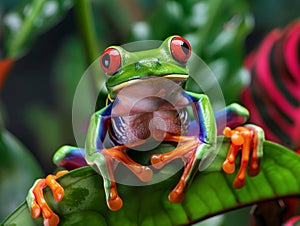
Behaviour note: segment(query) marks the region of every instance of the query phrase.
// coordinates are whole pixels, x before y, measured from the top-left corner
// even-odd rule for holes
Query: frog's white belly
[[[113,104],[111,118],[111,137],[119,143],[124,144],[148,139],[150,137],[157,139],[160,133],[162,135],[166,132],[176,135],[184,135],[187,133],[189,125],[189,116],[186,108],[193,103],[186,94],[184,89],[176,83],[166,78],[155,78],[151,77],[124,87],[117,92],[115,100]]]
[[[111,120],[111,132],[112,138],[120,144],[126,144],[142,140],[146,140],[150,138],[161,139],[157,136],[163,135],[165,131],[174,135],[185,135],[189,128],[189,116],[187,110],[184,108],[178,111],[176,110],[161,110],[153,112],[142,113],[131,115],[119,117],[113,117]]]

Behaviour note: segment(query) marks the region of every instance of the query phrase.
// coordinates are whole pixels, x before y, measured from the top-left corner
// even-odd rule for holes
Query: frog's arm
[[[239,151],[241,151],[241,161],[240,168],[235,178],[233,186],[237,189],[243,187],[245,182],[245,177],[248,166],[249,159],[251,159],[248,172],[249,176],[255,176],[260,172],[259,161],[263,154],[262,146],[264,139],[264,131],[259,127],[251,124],[243,126],[239,126],[233,130],[228,127],[224,128],[220,127],[219,130],[224,129],[223,134],[226,136],[231,138],[231,144],[226,158],[223,164],[223,168],[224,172],[231,174],[235,172],[235,160]],[[200,132],[204,131],[204,135],[201,134],[200,139],[205,142],[205,136],[211,135],[210,139],[214,138],[212,134],[213,130],[217,128],[212,129],[210,128],[213,124],[211,117],[212,111],[209,102],[207,105],[207,100],[200,94],[196,94],[188,92],[194,102],[198,100],[196,104],[196,109],[198,113]],[[239,105],[234,104],[215,114],[217,120],[223,120],[226,115],[226,121],[227,125],[235,126],[246,121],[248,116],[248,111]],[[206,146],[209,151],[205,151],[209,154],[213,150]],[[201,115],[206,116],[204,119]]]
[[[197,94],[190,92],[186,92],[188,99],[195,105],[194,114],[200,130],[195,134],[186,136],[178,136],[166,133],[164,140],[181,143],[173,151],[161,154],[153,154],[151,157],[151,163],[153,167],[159,169],[175,159],[182,158],[185,164],[182,175],[178,183],[175,187],[169,194],[169,200],[173,203],[179,203],[184,199],[184,195],[193,178],[199,169],[204,169],[211,158],[209,158],[214,153],[217,140],[217,130],[213,111],[211,105],[207,96],[203,94]]]
[[[216,143],[217,132],[217,128],[215,119],[213,111],[208,97],[204,94],[199,94],[187,91],[186,93],[190,96],[191,100],[195,103],[196,110],[195,114],[197,117],[198,124],[200,128],[199,135],[198,135],[201,142],[208,144],[215,145]]]
[[[87,163],[99,174],[102,176],[103,180],[105,194],[108,205],[110,209],[117,209],[121,208],[122,204],[121,199],[116,194],[116,197],[111,197],[112,193],[110,188],[115,187],[113,179],[110,172],[114,170],[110,166],[109,162],[104,155],[103,144],[106,134],[108,130],[111,114],[112,104],[109,104],[104,108],[97,112],[91,117],[85,145],[85,155]],[[111,202],[110,200],[114,200],[116,202]]]
[[[246,172],[248,168],[248,176],[255,176],[260,172],[259,162],[263,155],[263,151],[264,131],[260,127],[250,124],[241,126],[248,118],[249,114],[248,110],[237,104],[232,104],[223,110],[218,112],[214,115],[216,119],[218,127],[218,134],[222,133],[231,139],[231,144],[226,158],[223,164],[223,171],[229,174],[235,173],[235,160],[238,154],[241,150],[241,161],[240,168],[235,178],[233,186],[237,189],[243,187],[245,183],[246,177]],[[199,94],[194,94],[189,92],[188,94],[193,98],[199,99],[199,100],[195,107],[201,106],[199,102],[201,95]],[[200,133],[202,128],[205,123],[206,119],[204,119],[204,122],[199,121],[200,127]],[[226,129],[224,126],[220,126],[222,121],[226,123]],[[234,129],[230,129],[230,127],[234,127],[239,126]],[[249,167],[248,165],[250,158],[251,159]],[[200,110],[198,114],[202,114]],[[205,105],[202,108],[204,109]]]
[[[88,163],[90,165],[95,168],[98,173],[102,173],[97,170],[100,168],[94,165],[102,165],[101,162],[106,160],[101,157],[99,158],[97,153],[101,152],[103,148],[103,144],[106,134],[108,130],[110,118],[111,118],[111,114],[112,104],[110,104],[105,107],[97,112],[92,115],[94,116],[91,117],[88,131],[86,140],[85,149],[85,156]]]
[[[103,143],[110,125],[111,114],[112,104],[109,104],[108,106],[94,114],[91,119],[89,128],[88,130],[85,148],[85,155],[87,163],[97,172],[102,176],[107,204],[111,210],[119,210],[122,206],[122,200],[119,196],[116,187],[116,183],[114,177],[114,172],[116,165],[120,162],[124,164],[128,168],[143,182],[149,181],[152,177],[152,171],[149,167],[140,165],[132,160],[124,151],[129,147],[125,145],[119,146],[115,146],[108,148],[104,147]],[[133,146],[136,144],[127,144]]]

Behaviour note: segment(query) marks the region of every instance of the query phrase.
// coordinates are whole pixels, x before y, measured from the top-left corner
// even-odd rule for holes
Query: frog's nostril
[[[159,58],[153,58],[152,60],[154,65],[157,67],[161,66],[161,62],[160,62]]]
[[[137,70],[138,72],[141,68],[141,63],[140,62],[136,62],[135,65],[136,72]]]

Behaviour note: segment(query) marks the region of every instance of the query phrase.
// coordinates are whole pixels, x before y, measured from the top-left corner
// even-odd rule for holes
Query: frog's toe
[[[122,208],[123,204],[123,202],[121,198],[118,195],[114,198],[109,198],[107,201],[107,205],[110,210],[115,211],[116,211]]]
[[[163,168],[165,164],[163,158],[164,160],[164,155],[162,154],[153,154],[151,157],[150,162],[151,160],[151,164],[154,168],[159,169]]]
[[[137,172],[136,174],[141,181],[143,182],[147,182],[151,180],[153,176],[153,172],[149,167],[145,166],[141,166],[140,169],[141,170],[138,174]]]
[[[236,156],[240,148],[240,146],[234,145],[232,144],[229,149],[228,154],[224,162],[223,163],[222,168],[223,166],[223,171],[227,173],[228,174],[233,174],[235,171],[235,162]]]
[[[53,175],[48,175],[46,178],[46,183],[50,188],[52,191],[54,199],[58,202],[61,201],[64,196],[64,190],[61,186],[56,180],[57,177]]]
[[[29,207],[30,209],[30,213],[32,217],[33,218],[37,218],[39,217],[41,213],[41,209],[40,207],[35,200],[33,200],[31,206]]]
[[[47,218],[45,216],[44,219],[44,226],[54,226],[58,225],[60,220],[58,216],[56,214],[52,214],[51,216]]]
[[[175,204],[180,203],[184,200],[185,195],[184,192],[184,184],[181,180],[174,189],[170,192],[168,197],[169,201]]]

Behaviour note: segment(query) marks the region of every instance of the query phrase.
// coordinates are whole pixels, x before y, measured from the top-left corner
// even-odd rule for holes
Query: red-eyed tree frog
[[[241,165],[233,185],[235,189],[244,186],[247,167],[249,159],[251,159],[248,174],[255,177],[259,171],[259,160],[263,155],[262,144],[265,136],[262,129],[253,125],[238,126],[245,123],[248,117],[248,110],[237,104],[231,104],[222,111],[214,113],[207,95],[190,92],[185,90],[185,83],[189,75],[187,63],[191,55],[191,47],[188,41],[179,36],[170,36],[158,48],[149,50],[130,52],[118,46],[111,46],[104,51],[100,58],[100,65],[102,69],[109,77],[106,83],[108,94],[106,106],[91,117],[84,148],[65,146],[58,150],[54,157],[54,162],[59,166],[71,169],[89,165],[103,177],[105,195],[108,208],[113,211],[119,210],[123,203],[121,198],[118,194],[114,172],[117,164],[122,163],[132,171],[141,182],[149,182],[153,175],[153,169],[161,169],[171,162],[176,159],[182,159],[184,164],[183,173],[178,183],[169,194],[168,199],[173,203],[179,203],[183,201],[184,195],[198,170],[202,160],[216,149],[217,135],[221,133],[231,138],[231,145],[226,159],[223,164],[223,170],[227,173],[233,173],[235,169],[235,161],[237,153],[241,150]],[[56,175],[51,175],[37,181],[29,192],[27,200],[33,218],[37,218],[42,212],[44,219],[44,224],[53,226],[58,224],[59,218],[48,206],[43,195],[43,188],[48,185],[53,193],[55,200],[60,201],[64,195],[64,188],[55,180],[65,172],[60,172]],[[144,166],[132,160],[125,152],[130,148],[140,147],[152,141],[165,142],[177,142],[177,146],[171,152],[160,154],[153,154],[150,159],[150,166]],[[193,119],[199,127],[195,135],[190,133],[192,120],[187,109],[190,105],[193,109]],[[226,117],[226,127],[219,128],[218,121]],[[110,147],[103,145],[104,141],[108,137],[111,143]]]

